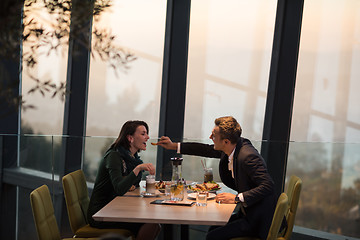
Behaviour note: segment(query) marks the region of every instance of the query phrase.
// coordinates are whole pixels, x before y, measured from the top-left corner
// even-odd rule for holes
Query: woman
[[[91,216],[101,209],[115,197],[124,195],[126,192],[135,190],[139,185],[143,171],[148,171],[151,175],[155,174],[155,167],[150,163],[143,163],[137,154],[141,150],[146,150],[146,144],[149,138],[148,133],[148,124],[142,121],[127,121],[123,126],[118,137],[105,154],[100,163],[93,191],[90,200],[87,216],[88,222],[92,227],[103,228],[123,228],[131,230],[137,236],[136,239],[154,239],[160,231],[160,224],[154,224],[133,223],[121,222],[103,222],[95,221]]]

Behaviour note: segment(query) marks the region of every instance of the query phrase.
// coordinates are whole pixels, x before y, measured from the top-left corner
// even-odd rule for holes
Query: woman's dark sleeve
[[[132,170],[129,175],[125,176],[122,176],[123,170],[123,159],[120,154],[116,152],[112,152],[107,156],[106,160],[106,164],[105,166],[108,171],[111,183],[112,183],[115,193],[120,196],[124,195],[129,190],[132,185],[134,185],[137,178],[137,177]]]

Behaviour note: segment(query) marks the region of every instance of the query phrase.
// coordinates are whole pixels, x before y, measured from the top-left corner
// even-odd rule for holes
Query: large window
[[[276,10],[276,1],[261,0],[251,1],[228,0],[224,1],[194,0],[191,7],[188,72],[184,137],[189,138],[208,138],[212,128],[214,119],[219,116],[232,115],[239,121],[243,128],[244,135],[252,139],[261,139],[264,115],[274,27]]]
[[[89,93],[88,103],[87,126],[87,136],[117,136],[122,125],[126,120],[140,119],[145,121],[149,124],[150,130],[150,135],[156,136],[158,131],[158,122],[159,118],[162,65],[165,25],[166,1],[155,0],[147,1],[149,0],[121,1],[113,1],[113,5],[108,12],[103,13],[101,20],[93,26],[101,28],[105,26],[110,29],[118,46],[128,50],[134,54],[138,59],[129,63],[129,70],[124,70],[119,64],[116,71],[110,63],[101,61],[99,58],[91,59],[90,68]]]
[[[358,105],[360,101],[359,88],[360,70],[358,66],[360,62],[360,6],[358,1],[350,0],[333,0],[329,1],[305,1],[296,87],[291,135],[291,140],[295,141],[290,145],[287,175],[296,174],[302,178],[304,183],[298,217],[295,224],[314,229],[350,236],[360,237],[360,233],[357,222],[360,218],[359,202],[360,196],[360,151],[358,146],[360,141],[360,113]]]
[[[61,89],[53,98],[52,96],[56,90],[51,85],[55,84],[57,87],[66,82],[66,78],[68,47],[68,37],[66,36],[59,38],[52,34],[59,31],[61,28],[57,22],[58,14],[49,12],[43,3],[38,2],[30,5],[25,4],[24,9],[24,35],[30,35],[23,42],[22,50],[23,58],[22,80],[21,85],[24,104],[21,113],[21,134],[34,134],[42,136],[26,136],[22,135],[19,139],[20,145],[17,166],[43,172],[51,175],[53,171],[57,174],[59,170],[60,149],[61,143],[61,137],[54,137],[49,135],[61,135],[62,133],[64,110],[64,100]],[[37,37],[32,33],[34,29],[43,29],[43,32]],[[27,108],[32,105],[35,108]]]
[[[271,56],[272,43],[276,11],[276,1],[260,0],[250,1],[228,0],[223,1],[207,0],[192,0],[191,6],[188,71],[186,94],[184,137],[193,140],[210,143],[209,136],[214,125],[214,119],[221,116],[232,115],[237,119],[243,128],[243,136],[253,140],[260,140],[262,133]],[[201,162],[194,159],[192,166],[184,166],[188,172],[194,172],[192,177],[196,177],[195,169],[201,169]],[[218,161],[207,159],[207,165],[217,170]],[[196,158],[188,155],[183,158]],[[215,179],[219,180],[216,172]]]
[[[62,134],[64,102],[60,94],[52,98],[54,88],[44,85],[47,81],[58,86],[62,83],[66,83],[67,58],[68,52],[67,37],[58,38],[50,34],[55,32],[59,32],[60,26],[57,19],[58,15],[54,13],[50,14],[48,10],[44,7],[42,3],[38,2],[24,7],[27,16],[24,20],[25,25],[24,36],[30,33],[29,29],[33,28],[43,29],[43,33],[40,38],[34,38],[32,34],[23,43],[22,54],[23,52],[22,87],[23,100],[25,101],[25,106],[33,105],[35,109],[22,110],[21,115],[22,133],[50,134],[55,135]],[[33,62],[28,56],[33,56]],[[35,91],[28,92],[35,87]]]
[[[122,65],[117,65],[115,70],[110,62],[105,62],[98,58],[91,59],[90,70],[88,106],[86,136],[102,136],[117,137],[122,126],[127,120],[145,120],[149,126],[149,133],[151,137],[156,137],[158,133],[163,54],[165,27],[166,1],[158,0],[133,0],[129,1],[115,0],[110,10],[103,13],[100,21],[94,24],[93,28],[108,28],[115,37],[115,44],[134,54],[138,58],[128,64],[129,69],[124,69]],[[86,148],[94,154],[85,154],[85,160],[90,172],[94,171],[102,154],[110,145],[113,138],[101,138],[93,139],[87,138]],[[147,162],[156,160],[156,149],[149,144],[148,150],[144,153],[147,157],[142,158]],[[91,147],[94,142],[97,148]],[[95,149],[100,150],[95,153]],[[90,166],[94,166],[92,170]]]

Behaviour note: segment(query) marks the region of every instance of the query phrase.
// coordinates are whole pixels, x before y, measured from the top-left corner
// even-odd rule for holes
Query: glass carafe
[[[182,162],[183,160],[184,159],[175,157],[176,158],[171,158],[172,166],[172,177],[171,192],[170,199],[174,201],[182,201],[184,198],[185,184],[183,179],[182,178]]]
[[[174,157],[175,158],[171,158],[172,166],[172,176],[171,180],[174,182],[177,182],[182,179],[182,163],[183,159],[182,158]]]

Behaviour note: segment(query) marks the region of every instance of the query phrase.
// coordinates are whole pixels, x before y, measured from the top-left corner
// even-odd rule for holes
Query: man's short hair
[[[226,139],[230,140],[231,143],[236,144],[240,138],[241,136],[242,130],[240,125],[234,117],[230,116],[226,116],[215,119],[215,125],[219,127],[219,131],[221,139]]]

